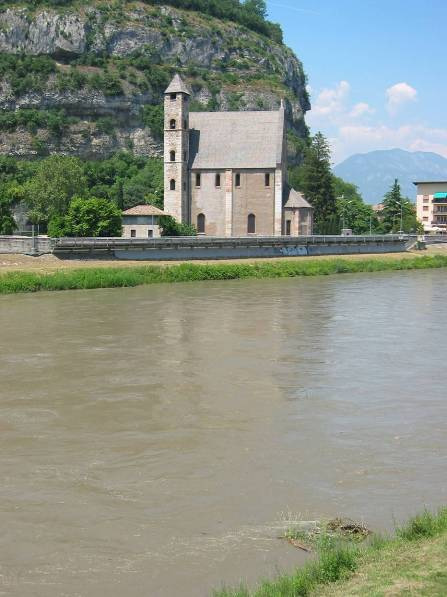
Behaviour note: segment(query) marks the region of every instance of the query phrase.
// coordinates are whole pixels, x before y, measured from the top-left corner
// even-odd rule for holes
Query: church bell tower
[[[189,105],[190,95],[187,86],[177,73],[165,92],[164,107],[164,211],[175,218],[178,222],[189,223],[189,204],[188,200],[189,192],[188,168],[189,152]]]

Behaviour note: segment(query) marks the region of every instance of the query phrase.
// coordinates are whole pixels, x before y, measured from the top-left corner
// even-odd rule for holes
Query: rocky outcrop
[[[78,122],[65,130],[63,138],[54,140],[45,129],[30,133],[19,128],[14,132],[0,132],[0,152],[29,157],[39,153],[39,140],[45,143],[48,151],[91,157],[101,157],[127,147],[145,155],[160,155],[161,145],[142,121],[141,106],[160,103],[163,81],[154,83],[150,67],[132,60],[138,54],[143,55],[160,72],[168,77],[177,69],[187,79],[192,89],[195,108],[232,110],[275,109],[285,97],[289,128],[298,136],[305,136],[304,116],[309,107],[302,64],[289,49],[229,22],[224,22],[192,12],[166,7],[139,5],[126,11],[118,8],[105,10],[93,4],[74,12],[48,10],[30,12],[23,8],[10,8],[0,13],[0,52],[6,55],[46,56],[54,61],[54,70],[39,87],[16,92],[6,74],[0,88],[0,110],[35,109],[62,109],[67,115],[77,117]],[[106,89],[93,88],[89,78],[106,72],[119,79],[120,91],[112,94]],[[83,76],[82,83],[74,88],[64,89],[59,79],[74,72]],[[102,117],[112,117],[115,123],[113,133],[99,133],[95,123]]]

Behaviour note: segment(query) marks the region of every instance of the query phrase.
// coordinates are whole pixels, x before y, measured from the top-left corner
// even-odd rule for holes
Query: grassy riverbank
[[[171,266],[156,266],[152,265],[131,267],[99,268],[87,268],[57,271],[50,273],[42,273],[18,271],[10,272],[0,275],[0,293],[6,294],[11,293],[79,289],[130,287],[147,284],[195,281],[255,278],[272,278],[325,275],[345,273],[372,272],[394,270],[409,270],[447,267],[447,255],[442,255],[429,256],[370,258],[351,260],[346,258],[309,260],[305,259],[290,261],[220,264],[201,264],[187,263]]]
[[[404,527],[398,528],[394,537],[373,536],[366,546],[353,542],[343,541],[323,536],[317,548],[318,555],[316,559],[299,569],[294,574],[282,576],[271,582],[266,581],[252,592],[243,587],[235,590],[224,590],[215,592],[215,597],[294,597],[303,596],[328,597],[402,595],[413,595],[436,596],[447,595],[447,508],[442,508],[435,515],[427,511],[409,521]]]

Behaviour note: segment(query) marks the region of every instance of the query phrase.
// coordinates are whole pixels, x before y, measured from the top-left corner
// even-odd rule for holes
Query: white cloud
[[[378,149],[389,149],[398,147],[410,151],[432,151],[447,157],[447,129],[430,128],[423,125],[406,125],[394,128],[382,124],[371,126],[350,124],[339,127],[336,138],[333,143],[334,157],[336,162],[341,161],[353,153],[366,152]]]
[[[350,91],[350,84],[346,81],[340,81],[334,89],[327,88],[322,90],[317,97],[316,101],[312,107],[312,114],[315,116],[320,116],[331,117],[343,111]]]
[[[376,111],[369,105],[370,104],[364,102],[360,102],[360,103],[355,104],[351,111],[350,112],[350,116],[354,118],[357,118],[365,115],[372,114]]]
[[[416,101],[417,97],[417,90],[406,83],[402,82],[394,85],[390,87],[386,90],[387,104],[388,109],[391,113],[395,113],[399,108],[403,104],[409,102]]]

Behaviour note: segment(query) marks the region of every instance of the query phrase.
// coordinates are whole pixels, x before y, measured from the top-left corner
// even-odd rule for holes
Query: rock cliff
[[[218,20],[207,15],[166,6],[151,6],[137,3],[128,5],[91,3],[76,9],[41,9],[33,11],[23,7],[10,7],[0,11],[0,153],[25,157],[56,153],[92,158],[105,157],[121,149],[131,149],[139,155],[157,156],[161,154],[161,102],[163,89],[176,70],[187,80],[193,92],[192,110],[243,110],[276,109],[285,97],[290,135],[291,158],[299,149],[300,139],[306,135],[305,112],[310,108],[302,65],[291,50],[232,22]]]

